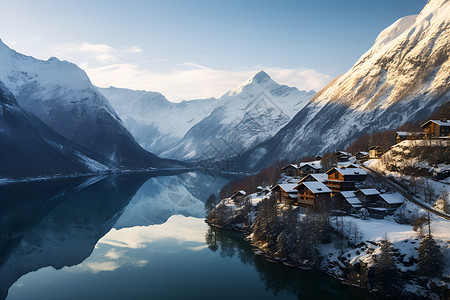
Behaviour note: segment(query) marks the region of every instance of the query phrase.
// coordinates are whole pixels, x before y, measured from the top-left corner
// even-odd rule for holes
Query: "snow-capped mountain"
[[[162,153],[162,157],[167,157],[186,160],[214,159],[222,160],[226,157],[237,155],[250,148],[270,138],[292,118],[296,113],[306,105],[315,92],[300,91],[294,87],[290,87],[276,83],[264,71],[260,72],[236,89],[227,93],[215,101],[215,108],[204,118],[187,131],[183,138],[176,147]]]
[[[372,48],[364,54],[348,72],[335,79],[327,86],[315,95],[309,104],[304,108],[273,138],[249,151],[240,158],[240,165],[245,164],[251,168],[261,168],[281,159],[295,161],[303,156],[312,155],[330,150],[341,149],[363,133],[387,129],[394,129],[408,121],[426,118],[437,108],[450,99],[450,1],[430,0],[419,15],[405,17],[397,21],[380,33]]]
[[[171,162],[163,161],[140,147],[128,131],[105,97],[98,92],[97,88],[92,85],[86,73],[74,64],[54,58],[44,61],[20,54],[8,47],[0,41],[0,79],[15,97],[20,107],[36,116],[51,128],[71,142],[78,144],[102,156],[107,161],[109,166],[121,168],[154,167],[170,165]]]
[[[156,92],[140,91],[110,87],[111,88],[99,88],[99,90],[109,101],[113,107],[137,141],[143,148],[157,155],[174,147],[183,137],[189,129],[208,115],[214,107],[217,100],[213,98],[207,99],[184,101],[178,103],[170,102],[161,94]]]
[[[68,141],[62,136],[50,128],[34,115],[23,110],[17,103],[14,97],[0,80],[0,177],[13,177],[51,175],[57,174],[81,172],[83,173],[108,170],[109,168],[101,163],[102,157]]]

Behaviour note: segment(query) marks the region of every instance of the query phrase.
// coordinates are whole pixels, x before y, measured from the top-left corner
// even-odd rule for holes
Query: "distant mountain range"
[[[180,165],[173,161],[161,159],[141,148],[131,135],[107,100],[91,83],[85,72],[74,64],[54,58],[44,61],[20,54],[8,47],[0,41],[0,68],[1,96],[0,102],[2,110],[0,134],[1,148],[0,177],[47,175],[91,171],[145,168],[175,167]]]
[[[243,168],[260,169],[280,160],[297,161],[300,157],[342,149],[362,134],[389,129],[395,129],[407,121],[420,120],[426,118],[435,110],[450,100],[450,1],[430,0],[419,15],[402,18],[381,32],[374,44],[355,64],[348,72],[338,77],[317,93],[305,107],[285,126],[272,138],[251,149],[237,159],[236,164]]]
[[[234,156],[270,138],[290,120],[298,111],[302,109],[315,93],[314,91],[300,91],[294,87],[290,87],[276,83],[264,71],[260,71],[236,89],[228,92],[218,99],[213,98],[172,103],[159,93],[112,88],[100,89],[101,93],[109,100],[130,131],[144,148],[161,156],[180,160],[223,159],[224,155]]]

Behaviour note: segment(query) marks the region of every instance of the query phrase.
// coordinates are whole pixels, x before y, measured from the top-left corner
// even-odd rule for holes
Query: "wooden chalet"
[[[298,165],[294,164],[291,164],[287,165],[282,168],[283,172],[286,176],[295,177],[299,176],[299,174]]]
[[[349,160],[352,155],[350,153],[343,151],[339,151],[335,153],[335,156],[339,163],[340,162],[345,162]]]
[[[258,186],[257,189],[257,194],[258,196],[262,195],[266,195],[270,192],[270,188],[268,187]]]
[[[367,178],[367,173],[363,170],[359,168],[339,168],[335,167],[326,172],[328,178],[326,184],[332,191],[337,192],[344,191],[355,190],[355,183],[363,181]]]
[[[382,156],[383,152],[382,147],[380,146],[373,146],[368,149],[369,151],[369,156],[371,159],[376,158],[380,158]]]
[[[369,158],[370,157],[368,152],[361,151],[355,154],[356,161],[357,159],[359,162],[363,162],[368,160]]]
[[[302,178],[299,182],[299,183],[304,182],[315,181],[324,183],[327,181],[328,177],[329,176],[325,173],[317,173],[313,174],[309,174]]]
[[[368,188],[366,189],[360,189],[354,192],[356,196],[362,203],[365,207],[372,206],[376,206],[376,202],[377,203],[380,196],[380,192],[374,188]]]
[[[396,142],[399,143],[405,140],[412,140],[423,139],[424,135],[424,133],[422,132],[410,132],[398,131],[400,132],[396,132]]]
[[[316,155],[315,158],[316,161],[318,161],[322,160],[323,156],[321,155]]]
[[[425,123],[421,126],[424,130],[424,134],[426,138],[432,138],[445,137],[450,136],[450,120],[444,119],[440,119],[442,120],[430,120]]]
[[[390,209],[394,209],[394,210],[398,208],[404,203],[404,199],[400,194],[392,193],[387,193],[383,194],[380,194],[380,197],[378,198],[377,205],[379,207]]]
[[[355,191],[341,191],[335,195],[334,200],[335,205],[335,209],[340,209],[346,211],[350,213],[355,213],[362,208],[363,208],[363,204],[362,203],[355,194]]]
[[[330,205],[330,196],[332,191],[326,186],[322,183],[317,181],[308,181],[306,182],[302,182],[294,188],[298,191],[297,200],[299,206],[312,208],[319,207],[326,207]]]
[[[230,198],[234,201],[232,202],[238,203],[242,203],[242,202],[244,199],[246,195],[246,192],[242,190],[238,191],[236,191]]]
[[[297,186],[296,182],[295,184],[288,183],[286,184],[279,184],[275,186],[271,189],[273,193],[274,193],[278,203],[288,204],[293,205],[298,205],[297,200],[297,190],[295,190],[296,185]]]
[[[301,163],[298,168],[300,176],[305,176],[309,174],[320,173],[322,168],[323,167],[319,164],[321,163],[311,162],[307,162],[305,163]]]

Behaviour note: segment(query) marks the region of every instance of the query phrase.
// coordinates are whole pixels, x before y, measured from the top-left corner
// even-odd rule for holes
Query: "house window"
[[[337,171],[335,174],[335,179],[339,179],[339,175]]]

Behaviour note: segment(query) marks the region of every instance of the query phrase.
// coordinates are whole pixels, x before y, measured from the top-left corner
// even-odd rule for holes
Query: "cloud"
[[[100,272],[101,271],[113,271],[119,268],[120,266],[118,263],[114,262],[90,262],[86,263],[86,265],[91,272],[96,273]]]
[[[256,67],[248,70],[241,70],[237,71],[214,69],[193,63],[188,63],[178,65],[168,71],[154,71],[145,69],[137,64],[123,63],[111,64],[94,68],[87,67],[85,70],[94,84],[103,87],[113,86],[127,88],[154,91],[160,92],[170,100],[175,101],[213,97],[219,97],[228,91],[236,88],[263,68],[277,83],[294,86],[300,89],[309,90],[313,89],[317,91],[323,87],[331,80],[330,76],[311,69],[293,69],[271,68]]]
[[[132,46],[117,48],[104,44],[84,42],[82,43],[62,43],[57,45],[53,50],[59,58],[65,59],[79,63],[86,65],[90,65],[96,62],[102,64],[115,63],[120,61],[122,57],[132,54],[141,53],[142,49],[137,46]]]
[[[296,68],[281,68],[262,66],[258,66],[237,70],[228,70],[211,68],[207,66],[192,62],[177,63],[166,58],[144,58],[143,51],[140,47],[134,45],[130,46],[115,47],[105,44],[84,42],[82,43],[68,43],[58,44],[54,49],[53,53],[61,59],[65,59],[76,63],[87,72],[93,84],[102,87],[113,86],[117,87],[160,92],[171,101],[176,101],[214,97],[219,97],[231,90],[235,89],[252,76],[263,69],[278,83],[296,87],[302,90],[312,90],[318,91],[331,80],[330,76],[312,69]]]

